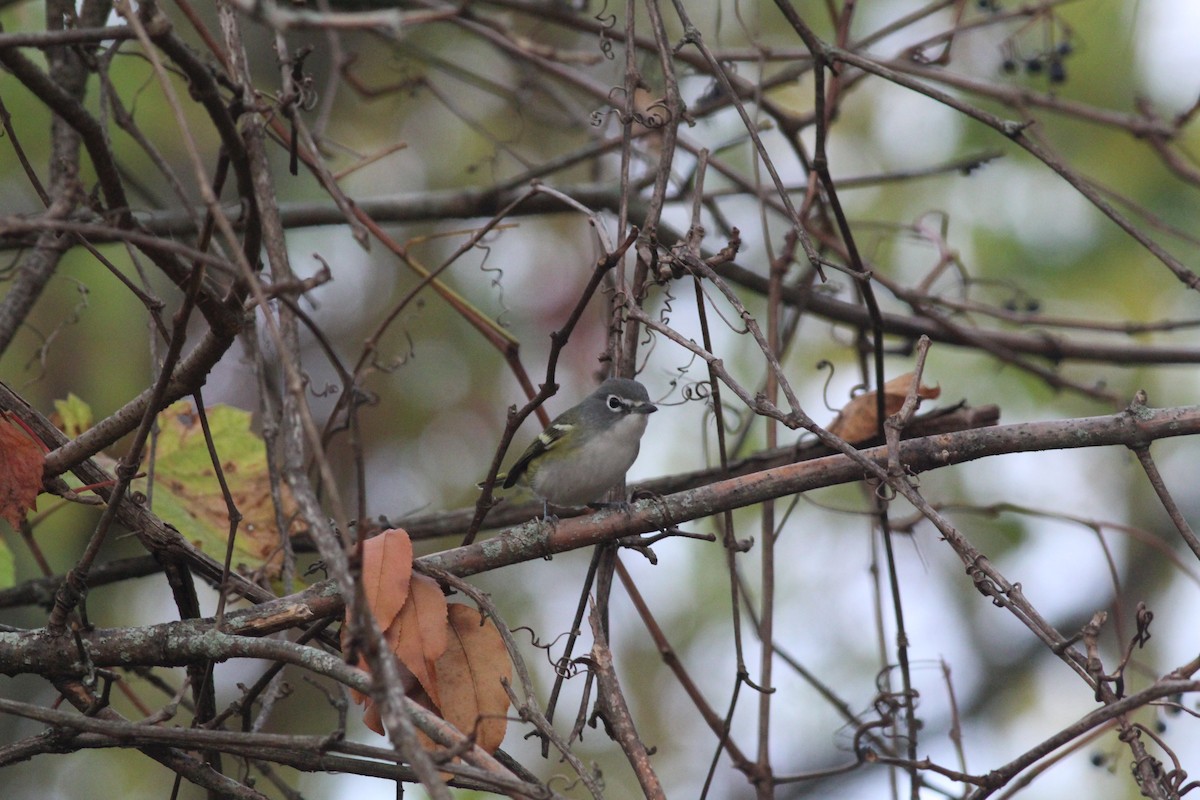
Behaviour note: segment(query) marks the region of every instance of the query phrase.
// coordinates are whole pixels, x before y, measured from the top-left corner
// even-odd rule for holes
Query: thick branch
[[[419,561],[464,576],[628,536],[656,531],[733,508],[738,508],[809,490],[858,481],[864,477],[863,468],[844,455],[835,455],[724,480],[693,490],[634,504],[629,512],[613,511],[579,519],[565,520],[547,530],[543,524],[535,520],[483,542],[426,556]],[[1138,408],[1107,416],[1009,425],[939,435],[901,442],[899,461],[912,475],[999,454],[1118,445],[1138,447],[1160,438],[1200,434],[1200,405],[1165,409]],[[883,468],[887,468],[887,447],[876,447],[861,451],[863,456]]]

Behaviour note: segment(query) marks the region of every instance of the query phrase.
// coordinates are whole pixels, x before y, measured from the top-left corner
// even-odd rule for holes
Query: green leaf
[[[230,526],[228,509],[206,443],[199,416],[187,401],[178,402],[159,415],[159,431],[154,467],[153,510],[204,551],[217,558],[223,558]],[[235,542],[234,566],[254,571],[266,565],[270,577],[277,575],[283,553],[271,498],[265,446],[260,438],[250,430],[251,413],[227,406],[216,406],[206,411],[212,438],[231,497],[241,517]],[[137,489],[150,494],[145,478],[137,481]],[[290,498],[283,486],[285,505]]]
[[[15,583],[15,567],[13,554],[4,541],[0,538],[0,588],[7,588],[12,587]]]
[[[94,418],[90,405],[72,392],[68,394],[66,400],[55,400],[54,404],[57,417],[55,421],[60,429],[70,438],[75,438],[92,426],[94,422]]]

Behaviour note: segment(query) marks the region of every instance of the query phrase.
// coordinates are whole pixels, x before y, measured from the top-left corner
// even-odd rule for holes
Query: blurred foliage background
[[[282,35],[312,81],[313,106],[302,112],[334,173],[402,142],[405,146],[347,174],[339,183],[425,265],[440,265],[496,208],[473,193],[522,188],[535,178],[585,202],[617,242],[621,119],[609,103],[622,104],[624,6],[512,1],[441,9],[456,22],[422,24],[401,32],[297,28]],[[887,312],[918,314],[886,286],[916,287],[944,254],[955,264],[925,292],[978,304],[953,316],[978,328],[1060,336],[1055,318],[1081,323],[1067,334],[1078,341],[1195,349],[1196,295],[1053,170],[992,128],[924,95],[846,66],[827,145],[830,173]],[[947,83],[913,72],[964,102],[1008,119],[1033,120],[1027,132],[1187,265],[1197,263],[1195,182],[1105,113],[1170,123],[1194,110],[1200,80],[1193,35],[1200,18],[1187,0],[1085,0],[1031,4],[886,1],[794,4],[819,37],[880,60],[915,65],[908,47],[954,29],[947,65],[916,65],[955,77]],[[1007,455],[921,475],[920,486],[1065,635],[1106,609],[1126,638],[1137,601],[1155,610],[1154,637],[1131,667],[1130,683],[1160,675],[1194,656],[1198,571],[1129,452],[1118,448]],[[828,683],[851,710],[869,715],[884,675],[894,681],[895,633],[879,581],[880,547],[867,488],[844,485],[782,500],[778,514],[775,701],[769,754],[776,776],[851,764],[853,727],[788,662]],[[369,516],[396,520],[472,506],[521,387],[493,348],[438,296],[425,289],[383,334],[361,386],[362,476],[343,437],[328,452],[347,498],[364,482]],[[980,596],[932,527],[919,522],[895,539],[925,756],[954,765],[957,736],[974,774],[1003,763],[1096,707],[1092,692],[1012,618]],[[65,258],[0,362],[0,378],[43,412],[72,391],[104,418],[149,384],[154,367],[145,307],[79,247]],[[563,324],[603,251],[586,216],[563,207],[549,213],[514,212],[440,277],[512,336],[535,383],[540,382],[553,331]],[[276,146],[271,163],[293,268],[306,278],[328,263],[333,280],[305,294],[300,305],[342,360],[352,364],[384,319],[422,280],[382,246],[361,247],[308,170],[289,175],[287,147]],[[1059,387],[977,348],[934,343],[924,376],[943,390],[940,404],[999,405],[1002,424],[1114,413],[1143,388],[1155,407],[1194,403],[1196,364],[1034,359],[1067,382]],[[726,708],[735,682],[727,570],[719,541],[672,539],[655,546],[657,564],[628,552],[624,560],[677,653],[715,709]],[[698,796],[716,743],[668,671],[628,599],[618,591],[611,606],[613,646],[641,734],[671,796]],[[628,482],[712,466],[717,460],[711,406],[693,392],[705,366],[662,337],[646,334],[636,361],[659,407]],[[806,52],[772,3],[716,2],[688,10],[707,45],[728,56],[721,64],[791,114],[813,111],[813,72],[771,84]],[[542,645],[568,632],[590,555],[576,552],[475,577],[512,625],[528,626]],[[807,412],[824,425],[865,381],[852,329],[805,313],[781,361]],[[46,757],[5,769],[6,797],[87,797],[98,784],[165,796],[172,776],[131,751],[76,752],[49,773]],[[1136,797],[1126,752],[1110,731],[1049,767],[1020,796]],[[113,90],[178,175],[191,175],[182,138],[139,47],[128,42],[107,69]],[[788,227],[764,202],[710,168],[705,188],[744,242],[736,263],[764,277]],[[607,345],[609,310],[604,294],[594,300],[561,356],[552,417],[592,390]],[[736,112],[727,103],[679,126],[680,142],[705,147],[768,198],[773,192]],[[161,227],[180,206],[136,142],[112,126],[112,144],[140,221]],[[164,588],[148,578],[91,594],[89,616],[99,626],[145,624],[172,618]],[[729,305],[710,292],[715,354],[753,392],[766,377],[761,357]],[[68,568],[90,534],[96,511],[45,503],[36,536],[56,571]],[[48,110],[10,74],[0,72],[0,95],[32,165],[49,160]],[[891,790],[886,768],[869,767],[777,787],[775,797],[886,797]],[[236,345],[208,378],[205,401],[259,411],[250,358]],[[297,677],[268,724],[271,731],[324,733],[333,719],[319,693]],[[745,97],[774,163],[799,205],[810,177],[777,123]],[[344,388],[314,337],[302,333],[302,357],[315,416],[323,420]],[[1190,439],[1156,442],[1154,454],[1189,519],[1197,512]],[[685,281],[653,289],[645,308],[685,336],[699,339],[695,295]],[[42,208],[8,142],[0,142],[0,215],[34,215]],[[281,74],[270,24],[248,14],[243,33],[266,108]],[[637,793],[625,762],[601,730],[586,729],[578,753],[601,768],[610,797]],[[694,153],[681,147],[662,224],[682,233],[689,227]],[[1199,757],[1194,716],[1142,711],[1186,765]],[[384,781],[304,775],[293,779],[305,797],[393,793]],[[766,446],[763,422],[734,405],[725,419],[744,456]],[[680,95],[691,109],[715,93],[712,75],[677,59]],[[41,3],[5,3],[0,16],[6,34],[44,28]],[[505,749],[546,776],[561,770],[513,725]],[[580,82],[567,81],[496,45],[488,31],[543,53]],[[712,797],[752,797],[745,778],[719,759]],[[731,737],[753,753],[757,696],[737,707]],[[258,667],[234,662],[221,669],[221,703],[230,701]],[[39,573],[19,535],[4,527],[18,582]],[[632,144],[632,183],[654,174],[653,135]],[[206,164],[219,154],[204,113],[185,103]],[[912,369],[910,341],[888,338],[887,377]],[[643,48],[634,59],[654,98],[663,88],[658,56]],[[5,695],[49,701],[45,688],[28,677],[3,680]],[[537,169],[611,136],[618,145],[558,170]],[[852,281],[833,269],[814,291],[852,302]],[[548,691],[554,657],[526,643],[541,691]],[[738,536],[763,541],[759,508],[737,512]],[[753,600],[759,590],[755,548],[741,558],[743,588]],[[199,53],[204,45],[177,5],[161,9]],[[4,624],[37,627],[44,612],[29,608],[0,611]],[[1189,158],[1198,133],[1184,118],[1170,147]],[[139,274],[122,245],[98,247],[127,276]],[[569,682],[558,722],[570,727],[581,681]],[[0,716],[2,740],[32,734],[36,726]],[[931,774],[921,796],[958,796],[952,782]],[[151,270],[144,280],[173,308],[179,293]],[[707,248],[723,246],[720,223],[706,210]],[[108,558],[141,552],[129,537],[109,543]],[[417,544],[424,553],[457,545],[454,535]],[[743,291],[748,310],[765,319],[766,299]],[[680,20],[664,10],[671,43],[683,40]],[[534,418],[515,438],[519,448],[539,430]],[[914,512],[900,500],[890,513],[898,525]],[[750,675],[758,674],[758,645],[746,645]],[[86,103],[95,115],[105,113],[93,84]],[[1117,658],[1123,638],[1109,635],[1106,658]],[[635,209],[644,208],[645,187],[629,189]],[[617,22],[604,36],[593,30],[610,13]],[[638,32],[650,31],[645,8],[638,6]],[[213,9],[194,11],[215,32]],[[352,737],[376,742],[355,720]],[[812,124],[798,138],[814,152]],[[892,33],[855,45],[888,25]]]

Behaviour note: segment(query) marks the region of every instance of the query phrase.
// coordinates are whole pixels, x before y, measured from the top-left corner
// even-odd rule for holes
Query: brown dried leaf
[[[403,529],[391,529],[365,541],[362,547],[362,578],[367,605],[382,630],[389,631],[409,597],[412,572],[413,550],[411,540]],[[365,703],[364,721],[373,731],[383,733],[378,711],[368,697],[352,688],[351,693],[355,703]],[[348,619],[343,629],[343,651],[350,649],[346,636],[350,628]],[[355,665],[361,669],[368,669],[365,660],[359,655]]]
[[[380,735],[385,735],[385,731],[377,705],[369,698],[356,692],[354,693],[359,696],[355,698],[357,703],[365,701],[363,717],[364,724],[371,730]],[[358,697],[364,698],[359,701]]]
[[[389,616],[393,619],[383,633],[405,677],[407,696],[441,716],[466,734],[475,733],[477,743],[490,753],[500,746],[506,731],[509,700],[500,679],[511,680],[511,664],[498,631],[490,620],[483,621],[477,609],[459,604],[448,605],[437,581],[412,572],[412,545],[404,531],[391,530],[363,544],[363,580],[367,602],[380,623]],[[354,701],[365,705],[363,719],[369,729],[382,735],[384,730],[378,709],[370,698],[352,689]],[[357,667],[367,669],[365,659],[357,658]],[[433,748],[433,743],[421,737],[426,747]],[[403,582],[403,595],[397,587]]]
[[[841,410],[835,419],[828,427],[828,431],[852,444],[872,439],[878,431],[878,423],[876,413],[876,392],[872,391],[855,397]],[[889,415],[896,413],[902,406],[913,378],[913,373],[909,372],[888,381],[883,386],[885,413]],[[937,399],[940,395],[940,386],[931,387],[921,384],[917,390],[918,403],[924,399]]]
[[[441,695],[440,706],[443,718],[468,735],[475,732],[477,745],[489,753],[494,753],[503,741],[506,730],[509,698],[501,682],[512,680],[512,665],[501,637],[493,622],[483,617],[474,607],[456,603],[448,606],[450,637],[449,646],[436,663],[437,681]]]
[[[401,664],[411,671],[430,697],[436,707],[440,708],[440,695],[435,666],[438,658],[445,652],[449,638],[447,622],[447,603],[438,583],[430,578],[418,574],[412,576],[408,600],[387,630],[385,636]]]
[[[412,572],[413,548],[408,534],[403,529],[390,529],[363,542],[362,549],[362,578],[365,598],[368,605],[382,630],[390,628],[408,599]]]
[[[355,703],[364,705],[363,718],[364,724],[371,730],[382,735],[385,731],[378,707],[369,695],[361,693],[357,689],[349,688],[350,694]],[[406,695],[419,702],[417,695],[424,697],[424,693],[420,686],[412,675],[403,665],[397,664],[400,674],[401,682]],[[357,660],[355,666],[367,672],[371,671],[364,658],[360,655]],[[346,650],[345,628],[343,628],[343,650]],[[425,707],[429,707],[428,703],[422,703]]]
[[[10,523],[14,529],[18,528],[28,511],[36,508],[36,497],[41,490],[44,461],[44,449],[21,428],[4,417],[0,417],[0,517]]]

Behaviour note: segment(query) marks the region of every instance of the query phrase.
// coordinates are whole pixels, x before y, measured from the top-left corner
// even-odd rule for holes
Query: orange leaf
[[[375,703],[364,695],[365,701],[365,707],[363,715],[364,724],[371,730],[380,735],[385,735],[385,730],[381,720],[381,716]]]
[[[509,697],[500,680],[512,681],[512,666],[500,635],[493,622],[485,618],[473,607],[457,603],[448,606],[450,637],[449,646],[436,662],[437,681],[441,697],[442,717],[466,734],[476,733],[476,744],[489,753],[494,753],[502,742],[506,731]]]
[[[408,599],[412,569],[413,552],[411,540],[403,529],[390,529],[362,543],[362,577],[365,599],[380,628],[388,632]],[[356,703],[365,703],[364,720],[369,728],[383,734],[378,712],[366,695],[352,689],[351,694]],[[366,661],[359,656],[356,665],[361,669],[367,669]],[[349,646],[344,635],[343,650]],[[343,629],[343,634],[348,633],[348,623]]]
[[[405,531],[400,529],[391,529],[365,541],[362,547],[362,579],[367,603],[382,630],[386,630],[392,625],[408,598],[412,571],[413,551],[411,540]]]
[[[28,511],[36,508],[36,496],[41,491],[44,460],[44,449],[22,430],[4,417],[0,417],[0,518],[7,520],[14,528],[18,528]]]
[[[400,663],[411,671],[436,706],[441,708],[435,663],[446,649],[448,640],[447,604],[438,582],[420,574],[412,576],[409,598],[385,634],[387,639]]]
[[[361,692],[354,688],[350,688],[349,691],[354,702],[364,706],[363,717],[364,724],[372,731],[384,735],[385,731],[378,707],[370,696]],[[412,697],[417,693],[424,696],[420,686],[410,672],[401,665],[396,664],[401,673],[401,681],[407,695]],[[355,666],[369,673],[369,667],[364,657],[360,655]],[[343,639],[343,649],[346,643]],[[429,703],[423,703],[427,708]]]
[[[844,406],[832,423],[828,427],[829,432],[851,443],[857,443],[874,438],[878,431],[878,422],[876,412],[876,392],[872,391],[857,396]],[[913,373],[909,372],[886,382],[883,387],[885,414],[890,415],[899,411],[903,404],[913,378]],[[920,384],[917,391],[918,403],[923,399],[935,399],[940,396],[940,387],[930,387]]]

